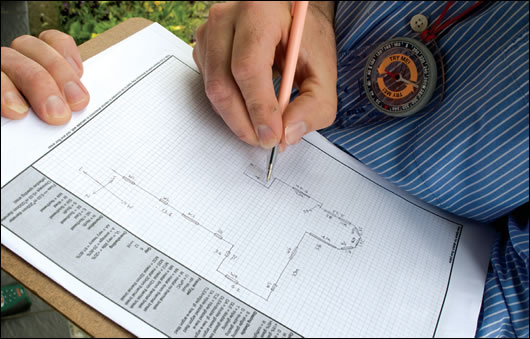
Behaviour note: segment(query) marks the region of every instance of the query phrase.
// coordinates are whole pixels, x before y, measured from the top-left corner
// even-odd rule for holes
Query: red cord
[[[428,42],[436,38],[436,34],[437,34],[452,24],[458,21],[465,16],[476,7],[482,4],[483,1],[478,1],[461,13],[455,17],[448,20],[439,27],[438,26],[443,18],[446,14],[450,7],[453,5],[454,1],[449,1],[439,17],[436,21],[431,27],[431,28],[422,32],[421,37],[424,42]]]

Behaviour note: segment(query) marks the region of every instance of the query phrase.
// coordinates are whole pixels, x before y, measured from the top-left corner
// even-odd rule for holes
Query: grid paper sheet
[[[449,259],[459,225],[417,207],[367,180],[306,141],[282,154],[271,182],[263,182],[265,151],[250,147],[236,139],[214,113],[203,95],[200,75],[173,56],[166,59],[108,106],[84,127],[37,163],[36,168],[128,229],[132,233],[211,281],[303,335],[316,336],[432,336],[440,313],[451,270]]]

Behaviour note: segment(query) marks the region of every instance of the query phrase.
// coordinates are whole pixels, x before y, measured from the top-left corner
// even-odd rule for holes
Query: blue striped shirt
[[[328,139],[388,180],[424,201],[458,215],[483,222],[498,221],[498,238],[491,251],[491,262],[476,336],[528,336],[528,237],[529,163],[529,2],[496,2],[453,26],[437,40],[443,57],[446,75],[445,98],[439,107],[431,111],[432,105],[436,105],[441,89],[441,76],[429,107],[411,117],[395,118],[376,111],[365,95],[362,80],[366,59],[378,44],[395,37],[407,37],[421,40],[420,35],[410,29],[409,20],[416,14],[424,14],[431,24],[437,19],[447,2],[340,2],[337,6],[335,21],[338,63],[338,111],[336,120],[330,127],[320,131]],[[455,2],[444,18],[455,17],[474,2]]]

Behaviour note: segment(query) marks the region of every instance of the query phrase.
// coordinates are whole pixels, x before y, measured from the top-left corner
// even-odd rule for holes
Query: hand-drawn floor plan
[[[249,183],[263,186],[273,194],[288,198],[293,205],[289,211],[282,210],[286,219],[297,221],[290,225],[273,221],[283,218],[276,213],[281,209],[276,209],[269,214],[269,218],[254,221],[262,225],[252,235],[257,241],[240,245],[223,235],[223,230],[198,222],[195,215],[181,211],[171,202],[176,198],[160,197],[135,182],[133,175],[125,175],[111,168],[112,176],[105,181],[94,178],[83,166],[78,170],[100,187],[89,193],[85,193],[86,199],[104,190],[128,208],[135,208],[127,200],[114,192],[113,184],[120,182],[147,195],[160,203],[160,212],[171,217],[180,217],[199,228],[208,237],[214,237],[220,242],[213,255],[219,258],[219,264],[216,271],[230,281],[234,290],[245,290],[267,301],[281,283],[282,277],[289,276],[294,277],[300,273],[301,268],[293,264],[301,246],[309,245],[313,251],[321,251],[322,247],[349,254],[361,243],[361,230],[346,218],[344,213],[330,209],[321,202],[311,196],[309,192],[300,185],[292,185],[277,177],[265,180],[264,170],[251,163],[244,171],[244,175],[250,179]],[[180,237],[184,244],[188,241],[184,232]],[[272,236],[276,239],[272,242],[265,239]],[[275,234],[289,235],[278,238]],[[255,267],[261,267],[257,275]],[[291,230],[284,229],[293,226]]]

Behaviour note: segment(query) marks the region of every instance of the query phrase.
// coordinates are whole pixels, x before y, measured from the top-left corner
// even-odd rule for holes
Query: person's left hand
[[[73,111],[77,111],[86,107],[89,101],[89,96],[88,92],[79,79],[83,73],[83,67],[79,51],[72,37],[57,30],[48,30],[41,33],[39,38],[28,35],[20,36],[13,41],[10,47],[1,47],[1,115],[11,119],[21,119],[28,114],[28,101],[33,110],[44,122],[54,125],[64,124],[70,120]]]

